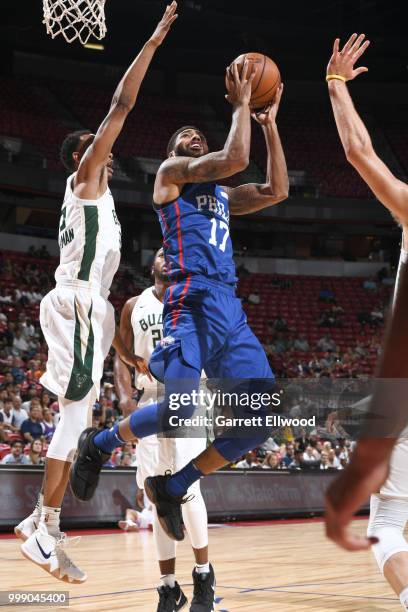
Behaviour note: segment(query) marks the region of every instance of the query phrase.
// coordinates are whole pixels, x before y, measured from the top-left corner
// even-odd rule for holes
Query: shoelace
[[[74,546],[78,545],[79,541],[81,540],[81,536],[70,537],[69,538],[65,532],[60,532],[56,538],[56,547],[60,549],[64,549],[69,546]]]

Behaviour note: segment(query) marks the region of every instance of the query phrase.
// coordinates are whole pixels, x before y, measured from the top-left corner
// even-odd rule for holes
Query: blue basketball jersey
[[[168,274],[171,280],[179,280],[189,275],[199,275],[215,281],[230,284],[235,284],[236,278],[232,244],[229,234],[229,214],[228,195],[222,187],[213,183],[186,184],[179,197],[175,200],[160,206],[156,205],[154,207],[159,217],[163,236],[163,244],[165,257],[168,268]]]

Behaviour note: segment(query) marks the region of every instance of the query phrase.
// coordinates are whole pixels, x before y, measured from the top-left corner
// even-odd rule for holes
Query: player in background
[[[145,437],[158,431],[158,427],[171,428],[169,403],[173,394],[187,393],[191,399],[199,386],[201,372],[204,368],[209,379],[241,381],[249,392],[268,392],[273,388],[274,378],[262,346],[249,328],[240,300],[235,296],[236,278],[232,244],[229,234],[229,216],[248,214],[281,202],[288,196],[288,178],[286,164],[276,124],[276,117],[282,92],[282,86],[270,107],[255,117],[262,125],[268,153],[266,182],[262,184],[249,184],[231,188],[221,186],[218,181],[244,170],[249,162],[251,131],[250,95],[253,73],[246,61],[239,76],[236,64],[228,69],[228,100],[233,108],[231,128],[223,150],[210,153],[203,133],[193,126],[180,128],[171,138],[168,145],[168,157],[159,168],[154,187],[155,208],[161,224],[167,271],[172,283],[165,296],[163,322],[164,337],[153,353],[149,367],[157,379],[165,382],[165,398],[163,402],[144,407],[102,435],[90,429],[83,433],[78,444],[78,455],[71,470],[70,479],[73,492],[80,499],[91,499],[97,485],[99,467],[118,442]],[[181,508],[186,492],[194,482],[228,464],[263,442],[270,435],[267,427],[261,426],[257,430],[243,431],[238,429],[218,439],[202,453],[175,474],[146,478],[144,491],[156,505],[161,524],[170,537],[181,541],[184,536],[181,524]],[[177,409],[178,419],[191,417],[195,409],[194,400]],[[254,416],[255,411],[248,407],[244,416]],[[263,410],[256,410],[262,422]]]
[[[148,288],[139,296],[130,298],[123,307],[120,324],[120,332],[128,349],[134,351],[148,362],[154,349],[163,337],[163,326],[162,321],[164,296],[169,284],[162,247],[156,253],[151,271],[154,285]],[[213,569],[208,560],[208,530],[206,506],[201,493],[199,480],[188,489],[189,500],[182,508],[183,520],[193,548],[196,563],[193,570],[194,594],[190,608],[191,612],[209,612],[213,610],[215,578]],[[137,445],[137,484],[140,489],[144,489],[144,480],[149,476],[163,473],[168,469],[174,471],[182,467],[206,447],[206,438],[169,438],[152,435],[141,439]],[[158,589],[159,597],[158,612],[171,612],[182,609],[188,601],[175,578],[176,554],[176,542],[167,535],[160,524],[154,505],[153,531],[162,584]],[[115,359],[115,385],[124,414],[155,403],[157,399],[157,383],[148,378],[145,374],[136,374],[135,387],[143,392],[137,407],[132,397],[132,378],[131,369],[119,359]]]
[[[176,16],[176,3],[172,2],[153,34],[122,78],[114,94],[109,112],[95,135],[86,130],[70,134],[64,142],[61,151],[62,161],[71,174],[68,178],[59,228],[60,264],[55,273],[56,287],[42,300],[40,314],[41,327],[48,345],[47,369],[41,380],[43,386],[57,395],[60,409],[60,420],[48,449],[45,475],[40,496],[34,511],[15,528],[15,532],[24,542],[20,548],[24,556],[47,571],[58,579],[69,582],[83,582],[87,575],[72,563],[64,551],[66,537],[60,530],[60,511],[68,480],[69,470],[75,451],[79,434],[91,420],[92,408],[99,394],[104,360],[112,344],[120,357],[143,373],[148,373],[146,362],[130,353],[115,330],[114,310],[107,298],[112,281],[120,262],[121,230],[108,182],[112,176],[112,148],[123,127],[126,118],[134,106],[140,86],[155,52],[164,39]]]
[[[408,518],[408,441],[406,435],[397,442],[392,454],[389,475],[385,482],[389,454],[395,442],[393,438],[368,438],[360,440],[351,464],[330,489],[327,498],[327,534],[335,541],[351,551],[367,548],[373,543],[373,552],[382,573],[400,599],[403,609],[408,611],[408,544],[403,534]],[[370,44],[364,35],[353,34],[340,52],[338,38],[334,44],[333,53],[327,68],[327,77],[329,92],[338,131],[347,159],[359,173],[376,196],[390,211],[402,228],[402,246],[396,285],[393,319],[399,316],[397,303],[402,285],[402,274],[406,288],[408,253],[408,186],[395,177],[374,151],[368,131],[353,104],[346,82],[367,71],[366,67],[355,68],[355,64]],[[398,326],[398,330],[389,330],[384,347],[378,378],[397,378],[408,374],[401,371],[401,366],[406,360],[406,342],[401,346],[404,327]],[[367,538],[359,538],[346,529],[352,514],[372,491]],[[407,298],[402,305],[406,313],[408,302]],[[405,333],[407,325],[405,314]]]

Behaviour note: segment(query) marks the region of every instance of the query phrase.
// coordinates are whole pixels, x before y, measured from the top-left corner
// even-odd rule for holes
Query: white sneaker
[[[43,523],[39,523],[38,529],[22,544],[20,548],[23,555],[29,560],[41,567],[59,580],[71,583],[82,583],[87,579],[87,575],[74,564],[67,555],[64,550],[69,541],[65,533],[59,532],[57,538],[49,534],[46,527]]]
[[[39,521],[39,517],[37,516],[30,515],[22,521],[14,528],[14,532],[17,537],[24,541],[25,541],[35,532],[38,527]]]

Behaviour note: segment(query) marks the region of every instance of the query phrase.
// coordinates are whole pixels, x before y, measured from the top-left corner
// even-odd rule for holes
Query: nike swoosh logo
[[[51,551],[50,553],[46,553],[43,549],[38,541],[38,540],[36,537],[36,541],[39,548],[42,554],[45,559],[49,559],[51,555]]]
[[[182,597],[180,593],[179,599],[174,602],[176,603],[174,604],[179,605],[179,602],[180,604]]]

